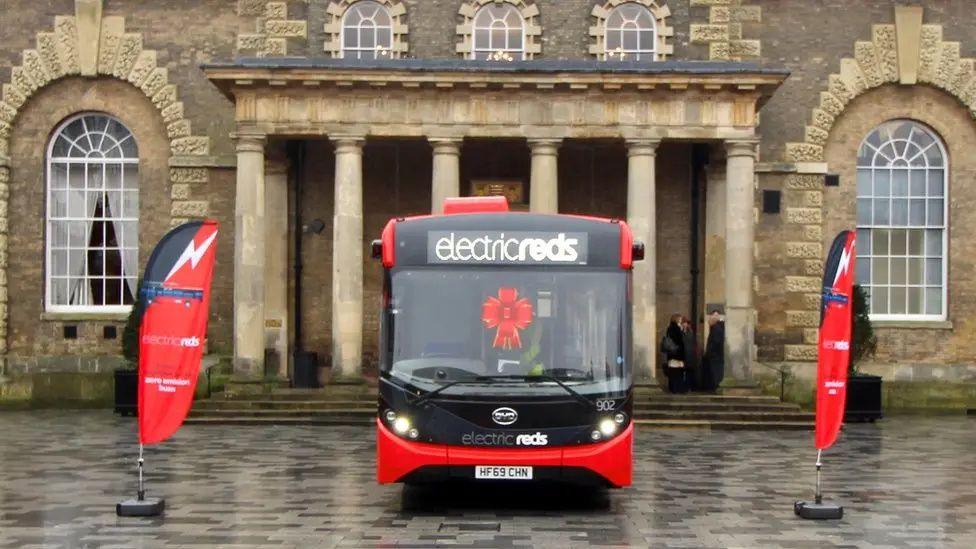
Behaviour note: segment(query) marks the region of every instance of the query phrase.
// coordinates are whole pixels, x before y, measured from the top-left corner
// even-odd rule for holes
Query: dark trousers
[[[671,368],[666,366],[666,373],[668,380],[668,389],[670,393],[679,394],[688,392],[687,384],[685,378],[686,374],[685,372],[686,368]]]

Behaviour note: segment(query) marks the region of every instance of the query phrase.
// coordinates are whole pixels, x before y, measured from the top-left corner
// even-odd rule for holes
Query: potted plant
[[[845,414],[845,422],[868,421],[872,422],[882,417],[882,378],[879,376],[864,374],[859,371],[858,364],[863,360],[874,356],[877,349],[877,340],[869,317],[867,292],[859,284],[853,287],[853,305],[851,346]]]
[[[121,340],[122,354],[126,361],[128,367],[116,369],[114,373],[115,387],[115,412],[124,416],[137,414],[138,381],[139,342],[139,330],[144,308],[142,302],[137,296],[124,327]],[[141,289],[141,279],[137,287]]]

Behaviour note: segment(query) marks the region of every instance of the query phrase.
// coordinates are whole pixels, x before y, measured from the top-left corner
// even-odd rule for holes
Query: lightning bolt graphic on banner
[[[833,283],[834,286],[836,286],[838,280],[850,269],[851,255],[850,251],[854,250],[852,245],[851,250],[845,247],[840,258],[837,271]]]
[[[195,247],[195,243],[191,240],[167,276],[165,280],[168,280],[188,262],[191,262],[191,268],[195,268],[211,245],[217,236],[216,230],[212,235],[207,238],[199,247]]]

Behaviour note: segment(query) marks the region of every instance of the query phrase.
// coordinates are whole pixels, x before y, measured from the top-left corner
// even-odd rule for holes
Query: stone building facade
[[[152,3],[124,0],[9,0],[0,7],[0,332],[0,402],[100,398],[110,386],[104,377],[121,363],[118,340],[131,296],[126,289],[156,241],[174,224],[207,216],[222,222],[208,349],[214,357],[229,357],[237,382],[288,376],[295,347],[316,353],[325,377],[357,379],[374,371],[380,272],[363,254],[389,217],[436,211],[445,197],[508,189],[524,210],[600,215],[628,219],[648,245],[649,260],[635,270],[637,372],[653,377],[656,342],[668,316],[675,311],[697,319],[713,304],[727,311],[730,385],[764,383],[776,372],[767,366],[790,370],[792,398],[810,401],[815,357],[820,277],[826,247],[839,229],[859,227],[863,257],[857,276],[871,291],[880,349],[864,370],[886,376],[888,405],[904,407],[973,407],[976,402],[976,339],[971,212],[976,195],[971,157],[976,101],[972,16],[961,2],[866,2],[856,11],[840,0],[182,0]],[[119,158],[102,158],[103,134],[139,145]],[[58,139],[76,139],[83,134],[64,155]]]

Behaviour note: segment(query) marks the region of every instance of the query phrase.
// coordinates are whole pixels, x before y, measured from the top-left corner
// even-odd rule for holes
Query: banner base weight
[[[165,500],[160,498],[147,498],[143,499],[130,499],[118,503],[116,507],[117,515],[121,517],[144,517],[157,516],[163,513],[165,505]]]
[[[830,503],[820,503],[805,501],[796,501],[794,504],[794,513],[804,519],[813,520],[838,520],[843,518],[843,507]]]

